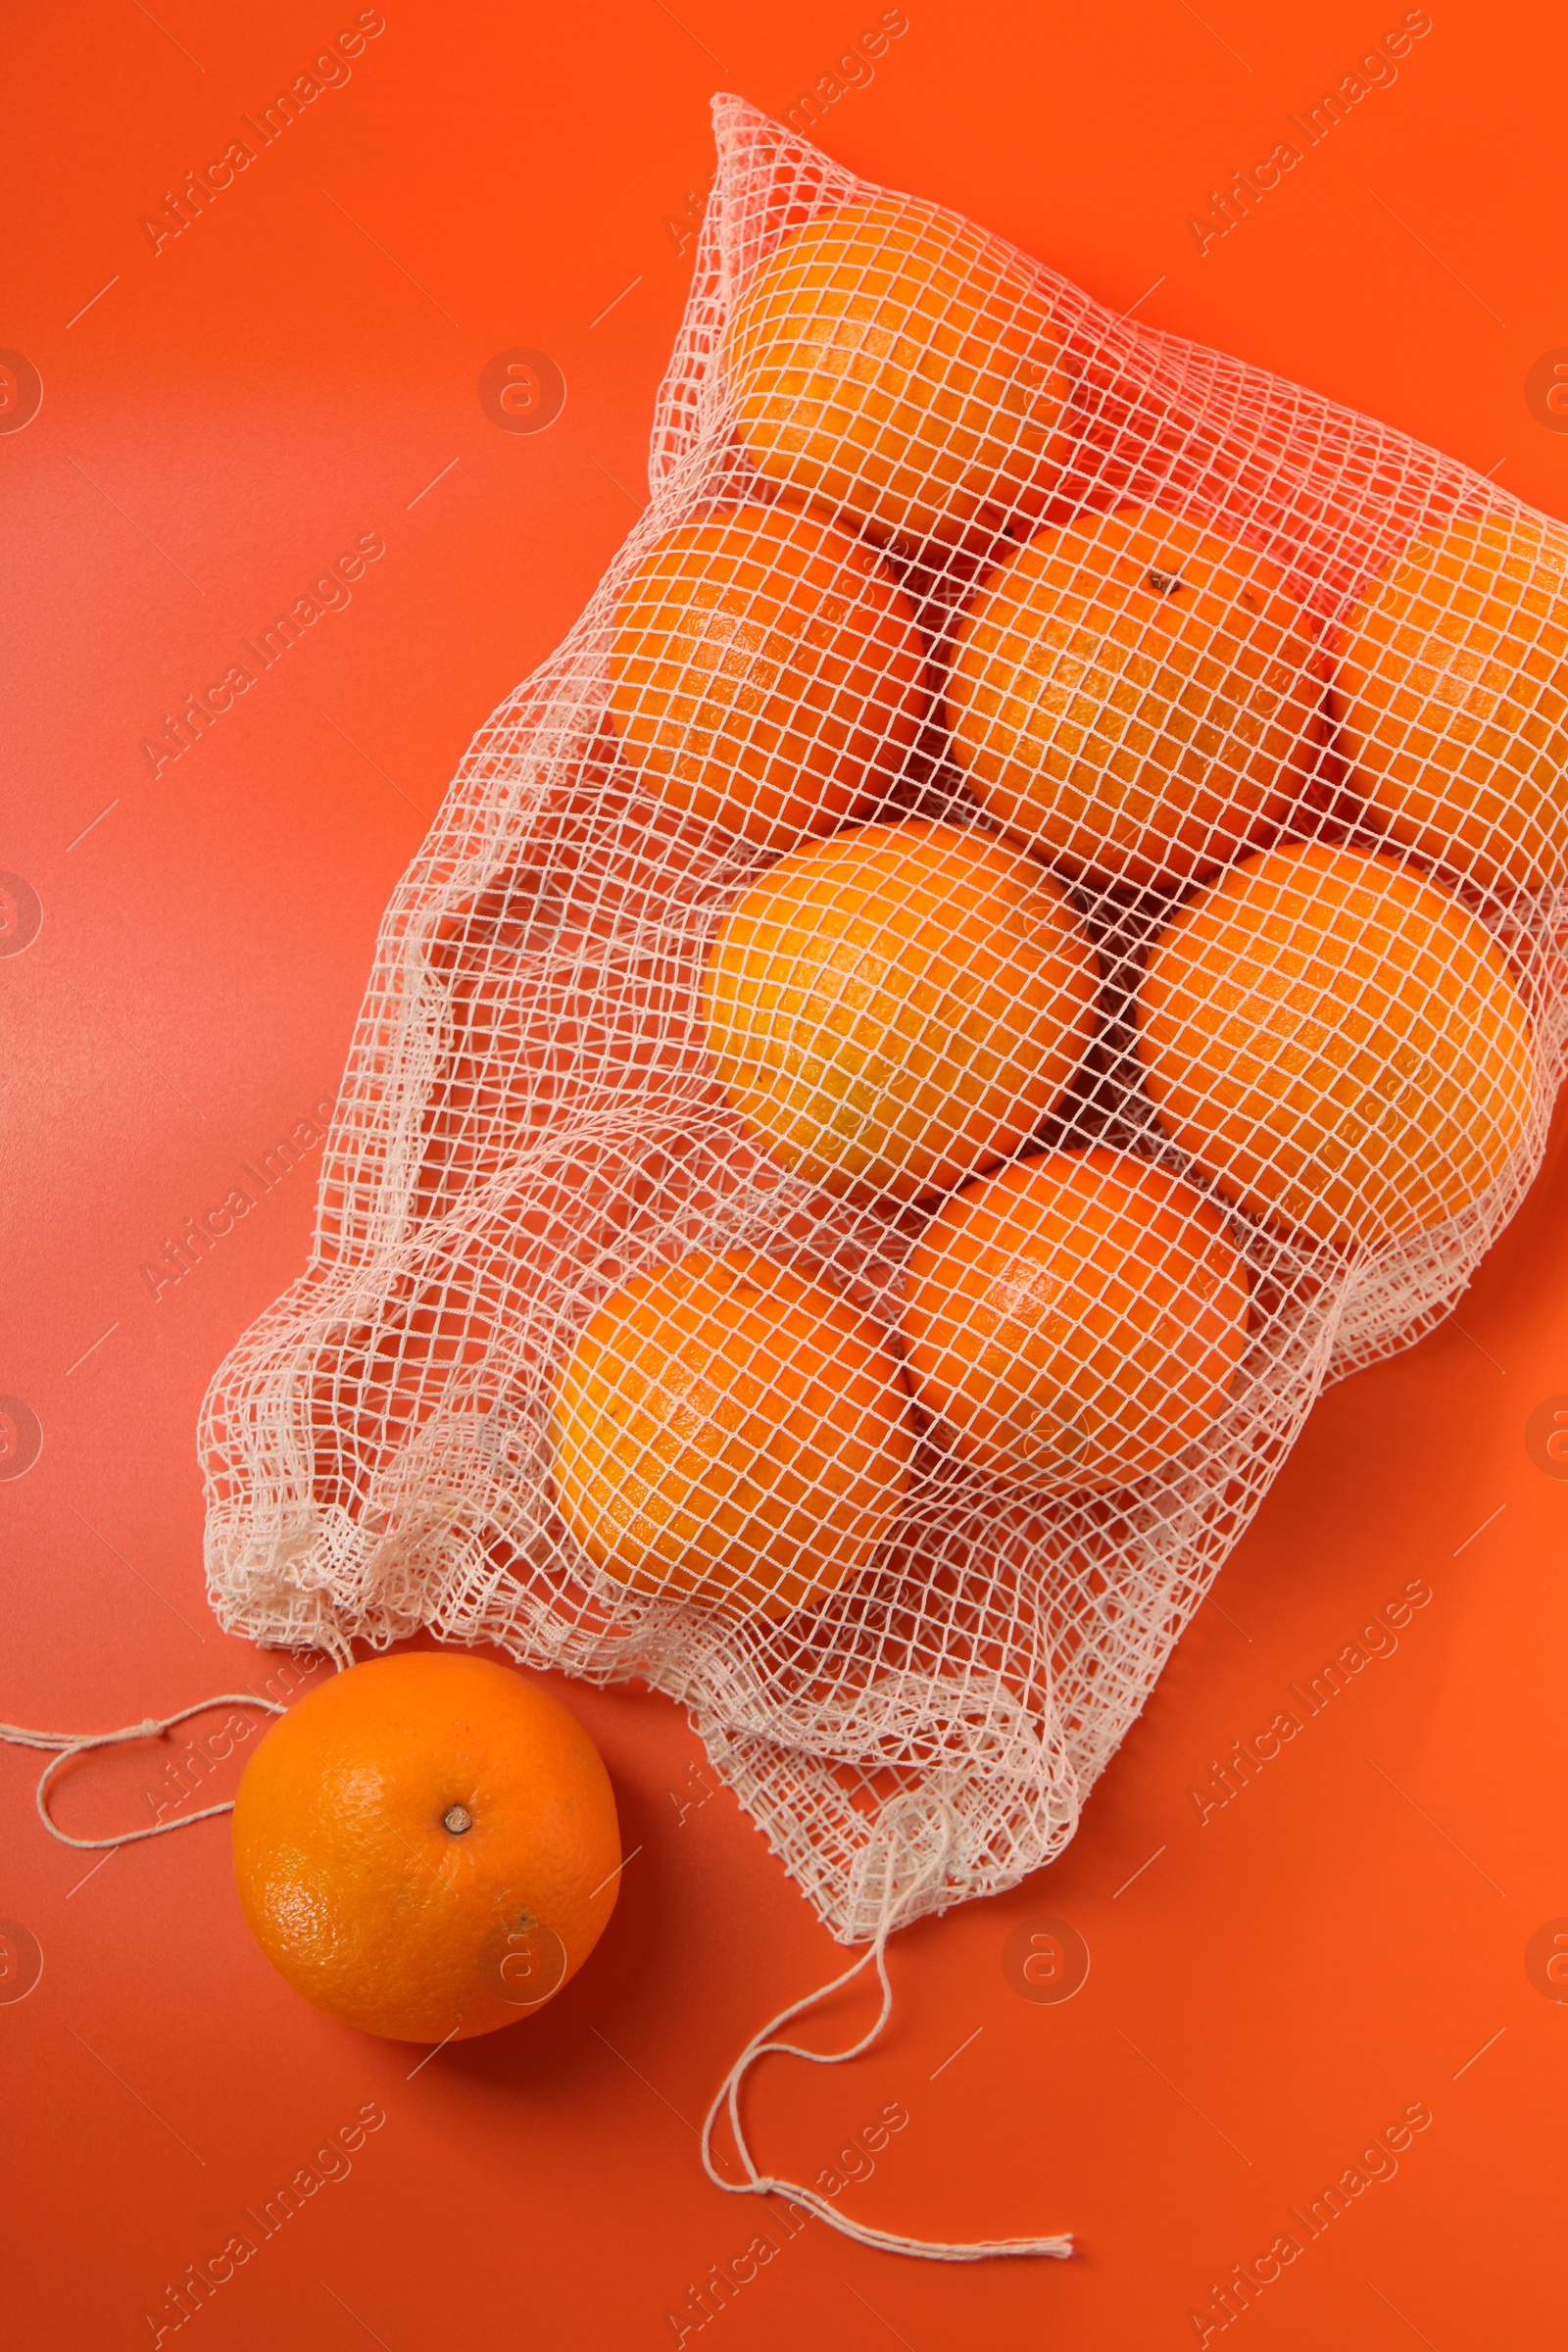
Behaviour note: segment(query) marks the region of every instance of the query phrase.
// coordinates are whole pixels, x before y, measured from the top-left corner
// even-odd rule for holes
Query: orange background
[[[562,634],[640,504],[652,400],[691,270],[678,222],[710,168],[709,94],[727,86],[781,114],[878,14],[842,0],[465,8],[387,0],[384,32],[208,210],[156,253],[139,223],[359,12],[282,0],[259,18],[207,0],[11,0],[2,42],[10,254],[0,339],[40,370],[43,408],[0,446],[8,514],[1,863],[38,894],[43,927],[0,967],[4,1113],[0,1387],[37,1414],[44,1450],[0,1495],[4,1716],[43,1726],[114,1726],[264,1679],[277,1664],[220,1635],[203,1598],[193,1420],[213,1366],[303,1260],[315,1175],[299,1170],[156,1301],[138,1269],[337,1082],[383,905],[471,731]],[[1565,2007],[1526,1972],[1530,1937],[1568,1911],[1563,1685],[1567,1491],[1526,1448],[1529,1414],[1568,1386],[1568,1173],[1560,1127],[1552,1163],[1452,1323],[1412,1353],[1330,1395],[1051,1874],[898,1939],[896,2024],[874,2055],[836,2074],[772,2061],[750,2103],[763,2164],[809,2179],[891,2102],[909,2118],[840,2202],[863,2219],[942,2236],[1076,2229],[1075,2261],[946,2269],[870,2254],[809,2224],[684,2340],[739,2347],[1156,2347],[1200,2340],[1189,2316],[1412,2104],[1433,2120],[1233,2322],[1252,2348],[1559,2343]],[[260,2349],[667,2346],[688,2290],[740,2253],[767,2217],[704,2182],[692,2124],[753,2026],[840,1959],[663,1700],[568,1690],[614,1774],[631,1861],[615,1920],[592,1965],[540,2019],[432,2059],[340,2030],[297,2001],[249,1944],[220,1823],[96,1860],[49,1841],[30,1812],[36,1756],[0,1748],[0,1905],[42,1948],[36,1989],[1,2009],[6,2340],[32,2352],[153,2342],[145,2315],[368,2102],[385,2125],[164,2341]],[[822,119],[821,142],[862,172],[956,204],[1151,321],[1222,345],[1436,441],[1554,514],[1568,514],[1568,444],[1526,404],[1530,367],[1568,340],[1559,107],[1568,40],[1548,11],[1446,0],[1398,69],[1233,230],[1200,254],[1185,222],[1399,20],[1352,0],[1283,12],[1255,0],[1127,0],[1112,10],[910,0],[908,28]],[[387,554],[197,748],[151,776],[139,740],[367,530]],[[1432,1597],[1229,1805],[1200,1820],[1189,1791],[1413,1580]],[[80,1835],[138,1820],[185,1735],[76,1770],[60,1810]],[[485,362],[519,344],[558,361],[568,398],[547,432],[502,432],[476,398]],[[1085,1939],[1091,1974],[1066,2003],[1022,1999],[1002,1965],[1007,1938],[1049,1916]]]

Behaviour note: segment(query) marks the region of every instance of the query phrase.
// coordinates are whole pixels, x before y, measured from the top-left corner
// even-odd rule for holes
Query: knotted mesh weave
[[[1565,1034],[1567,535],[1458,464],[1288,382],[1108,312],[1044,266],[944,213],[867,186],[734,98],[718,100],[716,182],[652,438],[652,499],[564,644],[482,726],[388,911],[327,1148],[311,1263],[218,1373],[203,1413],[211,1596],[225,1626],[270,1645],[386,1644],[421,1628],[603,1684],[639,1676],[686,1706],[710,1757],[836,1936],[857,1941],[903,1919],[1007,1886],[1054,1855],[1326,1383],[1407,1346],[1447,1312],[1538,1169]],[[858,242],[791,278],[789,241],[856,211]],[[681,1492],[658,1482],[682,1445],[675,1392],[712,1424]],[[977,276],[1004,352],[993,382],[958,315]],[[764,1450],[750,1453],[760,1384],[794,1383]],[[936,304],[899,312],[910,233]],[[746,1308],[724,1345],[713,1263]],[[697,1389],[648,1370],[666,1334]]]

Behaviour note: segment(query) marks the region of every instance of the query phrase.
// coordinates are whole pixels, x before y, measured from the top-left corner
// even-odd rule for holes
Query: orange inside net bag
[[[388,912],[329,1142],[312,1263],[218,1373],[203,1414],[211,1594],[225,1626],[272,1645],[386,1644],[420,1628],[602,1683],[639,1675],[686,1707],[710,1758],[837,1938],[880,1951],[890,1928],[1013,1884],[1054,1857],[1325,1384],[1409,1344],[1446,1315],[1538,1169],[1563,1050],[1568,862],[1568,532],[1449,459],[1285,381],[1108,312],[1049,269],[948,210],[865,184],[735,98],[718,99],[716,182],[653,432],[650,502],[564,643],[482,726]]]

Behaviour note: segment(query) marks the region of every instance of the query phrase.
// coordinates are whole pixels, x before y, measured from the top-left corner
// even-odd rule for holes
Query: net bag
[[[710,1757],[836,1937],[851,1945],[1017,1881],[1054,1857],[1325,1384],[1409,1344],[1445,1316],[1535,1175],[1562,1057],[1568,860],[1568,534],[1446,457],[1282,380],[1105,310],[1049,269],[941,208],[866,185],[735,98],[718,99],[716,179],[652,436],[651,501],[562,647],[482,726],[389,909],[325,1154],[312,1262],[217,1374],[202,1418],[211,1595],[224,1627],[270,1645],[385,1645],[421,1628],[603,1684],[639,1676],[686,1707]]]

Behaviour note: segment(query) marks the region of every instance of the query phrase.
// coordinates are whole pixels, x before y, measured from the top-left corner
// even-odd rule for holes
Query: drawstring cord
[[[924,2240],[856,2222],[809,2187],[759,2172],[745,2137],[738,2106],[742,2082],[753,2065],[768,2054],[790,2055],[818,2065],[839,2065],[859,2056],[876,2042],[889,2021],[893,1998],[886,1961],[886,1941],[894,1925],[893,1855],[890,1843],[879,1926],[871,1947],[842,1975],[785,2008],[753,2037],[730,2070],[710,2107],[702,2132],[701,2150],[704,2168],[713,2184],[730,2193],[783,2196],[854,2240],[879,2250],[942,2261],[968,2262],[1003,2256],[1042,2256],[1066,2260],[1074,2249],[1071,2235],[949,2242]],[[858,2040],[840,2050],[824,2051],[772,2037],[784,2027],[853,1982],[873,1962],[881,1987],[881,2005],[874,2023]],[[715,2168],[711,2136],[721,2110],[726,2111],[746,2180],[728,2180]],[[907,1909],[920,1889],[945,1867],[949,1838],[935,1857],[918,1875],[900,1907]]]
[[[0,1741],[55,1752],[39,1778],[35,1798],[38,1814],[48,1832],[61,1842],[82,1849],[111,1848],[169,1833],[232,1810],[232,1799],[178,1818],[94,1839],[74,1837],[59,1827],[49,1811],[49,1791],[55,1775],[75,1756],[115,1744],[157,1738],[189,1718],[226,1704],[261,1708],[278,1715],[287,1711],[283,1703],[248,1692],[222,1694],[196,1702],[162,1719],[150,1719],[120,1729],[94,1734],[47,1733],[0,1723]]]
[[[1008,2256],[1069,2258],[1074,2248],[1071,2234],[951,2242],[925,2240],[856,2222],[810,2187],[760,2172],[748,2147],[740,2113],[740,2090],[745,2078],[757,2061],[770,2054],[791,2056],[818,2065],[840,2065],[861,2055],[877,2041],[889,2022],[893,1998],[885,1951],[897,1908],[908,1911],[919,1891],[944,1869],[952,1833],[950,1822],[942,1846],[916,1877],[900,1906],[894,1902],[894,1855],[890,1840],[879,1923],[871,1947],[838,1977],[783,2009],[754,2035],[731,2068],[707,2113],[701,2137],[702,2164],[712,2184],[729,2193],[782,2196],[853,2240],[878,2250],[935,2260],[966,2262]],[[48,1809],[54,1776],[74,1757],[109,1746],[157,1738],[194,1716],[223,1705],[255,1707],[281,1716],[285,1704],[246,1691],[205,1699],[161,1718],[94,1734],[50,1733],[0,1723],[0,1741],[53,1752],[36,1785],[35,1803],[44,1828],[59,1841],[85,1851],[112,1848],[170,1833],[233,1810],[231,1799],[178,1818],[95,1838],[76,1838],[61,1829]],[[780,2030],[855,1981],[872,1963],[881,1988],[881,2003],[874,2023],[858,2040],[841,2049],[827,2052],[774,2037]],[[735,2145],[747,2178],[739,2181],[727,2179],[715,2168],[712,2133],[721,2110],[727,2113]]]

